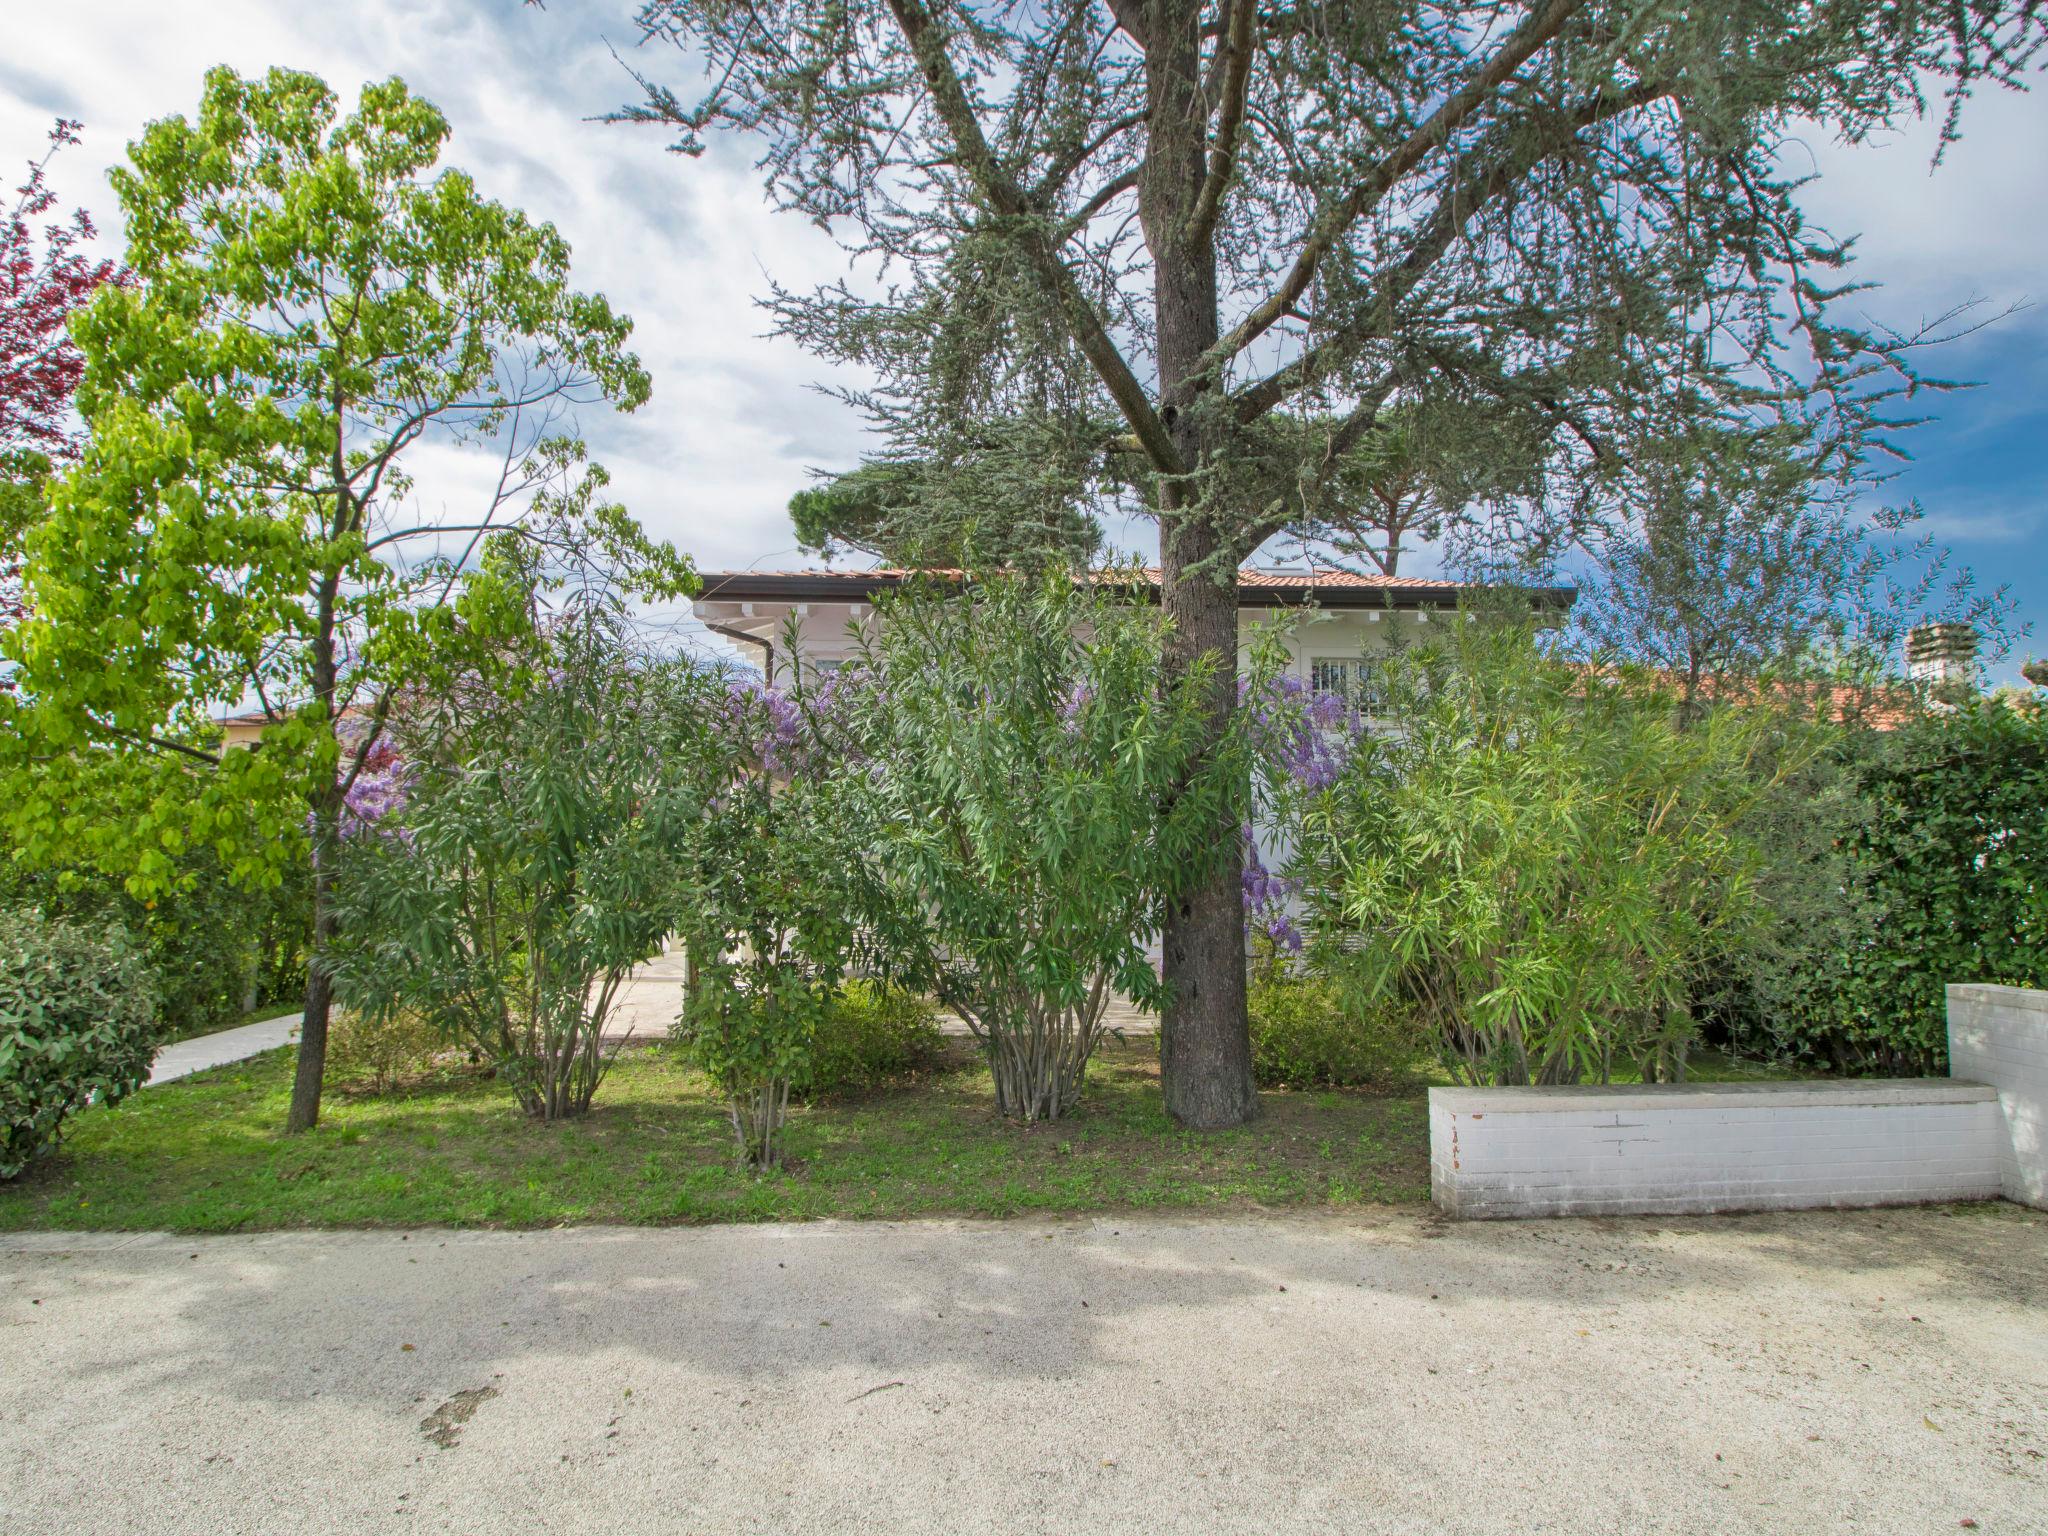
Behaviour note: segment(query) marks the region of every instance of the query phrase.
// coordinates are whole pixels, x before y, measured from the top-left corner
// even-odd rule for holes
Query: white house
[[[1291,612],[1301,615],[1284,636],[1290,672],[1316,688],[1345,693],[1370,709],[1374,658],[1401,643],[1424,637],[1429,624],[1447,621],[1474,586],[1439,579],[1373,576],[1331,571],[1308,573],[1246,568],[1239,572],[1240,637],[1248,643],[1255,629]],[[734,571],[705,573],[694,613],[710,630],[734,642],[770,681],[786,680],[789,658],[785,653],[793,616],[799,665],[831,670],[853,653],[850,626],[872,615],[874,597],[918,579],[910,571],[882,569],[867,571]],[[1539,607],[1561,614],[1577,596],[1571,587],[1547,587],[1524,594]],[[1156,591],[1158,571],[1145,572]]]
[[[1439,579],[1373,576],[1331,571],[1307,573],[1244,568],[1238,573],[1239,639],[1248,648],[1255,631],[1281,617],[1297,620],[1280,628],[1289,673],[1318,690],[1341,693],[1372,716],[1380,681],[1374,659],[1454,618],[1460,601],[1479,589]],[[799,669],[831,671],[855,653],[854,627],[871,617],[875,597],[919,578],[909,571],[882,569],[861,572],[815,571],[706,572],[694,613],[713,632],[735,643],[770,682],[788,682],[792,635]],[[1577,597],[1572,588],[1552,587],[1522,593],[1538,608],[1560,616]],[[1271,868],[1283,867],[1287,853],[1276,829],[1260,825],[1254,834],[1259,857]],[[1156,596],[1159,572],[1145,571]],[[1148,946],[1156,966],[1160,959],[1156,940]]]

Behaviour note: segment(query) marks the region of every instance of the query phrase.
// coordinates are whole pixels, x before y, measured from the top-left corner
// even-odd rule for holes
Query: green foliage
[[[790,744],[791,703],[772,691],[734,683],[716,733],[716,785],[688,842],[688,872],[674,915],[698,974],[685,1021],[694,1059],[724,1089],[743,1160],[754,1169],[770,1169],[782,1160],[781,1137],[793,1084],[816,1080],[816,1046],[832,1012],[842,976],[890,924],[846,823],[819,778],[778,756]]]
[[[887,1081],[934,1068],[942,1056],[944,1038],[937,1024],[937,1007],[929,997],[913,989],[870,978],[855,977],[843,981],[836,990],[815,1031],[808,1063],[792,1083],[792,1092],[808,1098],[845,1089],[871,1089]]]
[[[1248,997],[1255,1072],[1261,1086],[1298,1089],[1382,1085],[1397,1079],[1431,1049],[1431,1043],[1403,1003],[1391,998],[1349,999],[1336,981],[1316,975],[1296,976],[1269,970],[1252,977]]]
[[[995,516],[977,515],[971,503],[964,507],[953,479],[918,461],[871,460],[853,470],[791,495],[788,508],[800,547],[830,556],[844,548],[874,554],[894,565],[922,569],[1035,569],[1049,563],[1065,567],[1085,567],[1101,545],[1101,529],[1093,516],[1062,500],[1041,516],[1028,515],[1014,498]]]
[[[40,911],[17,909],[0,913],[0,1180],[14,1178],[59,1135],[65,1118],[96,1102],[113,1104],[138,1088],[147,1077],[155,1045],[155,1004],[144,960],[123,929],[47,918]]]
[[[449,125],[397,80],[366,86],[350,115],[316,77],[279,69],[256,81],[222,68],[209,73],[198,116],[154,122],[114,172],[136,284],[104,288],[75,326],[87,367],[76,400],[90,434],[77,467],[51,482],[48,512],[26,533],[28,617],[5,642],[20,671],[21,701],[6,703],[7,823],[28,858],[100,868],[146,898],[175,885],[185,848],[206,844],[238,885],[269,886],[304,856],[308,804],[332,813],[336,777],[367,741],[338,739],[335,723],[345,706],[368,707],[458,634],[445,607],[456,540],[409,517],[407,453],[418,441],[491,442],[509,454],[508,494],[522,511],[545,492],[572,503],[589,492],[576,448],[539,446],[519,421],[563,398],[602,396],[630,409],[647,397],[647,377],[625,345],[630,322],[567,285],[568,247],[551,227],[479,196],[466,174],[435,170]],[[209,720],[258,690],[280,716],[257,750],[218,750]],[[451,520],[460,536],[512,509],[503,500]],[[638,550],[661,582],[676,574],[659,550]],[[392,559],[415,537],[425,551]]]
[[[376,823],[349,838],[338,905],[342,923],[334,961],[335,992],[344,1005],[379,1023],[412,1011],[483,1055],[529,1113],[548,1121],[585,1112],[607,1069],[601,1040],[612,1001],[630,968],[659,951],[675,910],[679,856],[700,811],[686,724],[703,716],[701,679],[690,669],[642,663],[624,642],[616,613],[602,605],[563,616],[525,653],[413,697],[393,726],[408,776],[402,828]]]
[[[1777,915],[1761,943],[1732,956],[1723,1019],[1742,1048],[1849,1072],[1916,1075],[1946,1070],[1946,984],[1976,981],[2041,988],[2048,980],[2048,716],[2031,700],[1972,699],[1956,707],[1921,711],[1894,732],[1844,734],[1790,804],[1775,804],[1757,834],[1772,853],[1760,886]]]
[[[635,71],[645,97],[617,115],[672,130],[677,151],[698,155],[721,129],[746,139],[774,205],[835,228],[890,268],[888,284],[775,288],[771,304],[784,332],[831,364],[857,364],[873,382],[846,392],[906,460],[942,465],[962,483],[955,515],[971,520],[1100,496],[1111,477],[1138,488],[1167,537],[1235,563],[1278,530],[1352,549],[1383,547],[1386,505],[1430,484],[1481,545],[1511,536],[1473,508],[1479,498],[1515,497],[1546,551],[1552,510],[1628,512],[1625,445],[1702,423],[1748,428],[1789,415],[1805,474],[1848,477],[1899,418],[1885,403],[1914,388],[1908,337],[1857,323],[1851,247],[1804,220],[1787,142],[1813,131],[1855,140],[1927,111],[1937,81],[1952,83],[1951,108],[1983,85],[2025,86],[2048,26],[2025,0],[1977,0],[1955,7],[1755,0],[1692,8],[1666,0],[1336,8],[1279,4],[1248,14],[1193,0],[1138,11],[1075,0],[965,14],[908,0],[765,0],[743,7],[651,0],[639,12],[646,40],[680,50],[688,88]],[[1391,441],[1436,420],[1465,440]]]
[[[1801,135],[1859,140],[1926,112],[1940,90],[1951,142],[1964,101],[1988,85],[2023,89],[2048,43],[2048,14],[2033,0],[1901,5],[1891,0],[1558,0],[1424,5],[1062,0],[1006,8],[892,0],[644,0],[642,40],[678,50],[676,84],[643,63],[621,120],[658,125],[692,156],[723,131],[741,138],[774,206],[832,229],[888,280],[776,285],[768,302],[781,333],[859,384],[840,388],[897,461],[934,467],[946,490],[918,506],[980,536],[1055,508],[1157,519],[1162,605],[1184,625],[1163,671],[1206,649],[1227,665],[1235,648],[1235,569],[1278,536],[1355,556],[1400,543],[1403,524],[1434,525],[1470,565],[1539,566],[1637,511],[1629,450],[1705,426],[1753,434],[1817,488],[1866,475],[1924,387],[1912,351],[1946,326],[1900,335],[1862,318],[1853,246],[1805,218]],[[1163,1087],[1186,1124],[1235,1125],[1253,1110],[1230,869],[1218,862],[1205,889],[1170,909],[1163,953],[1177,985]],[[1397,440],[1431,421],[1455,422],[1450,443]],[[1230,696],[1218,689],[1211,710],[1220,735]]]
[[[90,869],[34,867],[15,859],[0,866],[0,906],[35,906],[49,915],[95,926],[116,926],[133,935],[145,960],[157,1006],[158,1038],[171,1041],[240,1023],[245,1008],[287,1001],[302,990],[310,919],[304,870],[294,871],[276,888],[254,892],[237,890],[209,848],[201,846],[183,853],[172,888],[154,901],[138,901],[117,883]]]
[[[1636,679],[1595,674],[1543,658],[1527,625],[1473,620],[1454,625],[1452,640],[1422,647],[1389,663],[1400,730],[1363,741],[1340,782],[1301,812],[1298,835],[1311,910],[1326,961],[1372,996],[1412,1003],[1451,1068],[1471,1081],[1519,1083],[1606,1080],[1621,1062],[1651,1081],[1681,1076],[1693,1028],[1688,1005],[1702,966],[1728,935],[1754,920],[1753,851],[1735,827],[1756,792],[1749,773],[1760,743],[1784,725],[1769,710],[1724,708],[1681,730],[1674,698]]]
[[[239,887],[272,888],[311,857],[312,950],[332,934],[328,889],[346,790],[375,750],[392,696],[502,642],[490,618],[527,619],[527,608],[476,603],[459,624],[450,604],[468,560],[494,527],[588,568],[593,555],[648,595],[676,595],[695,581],[687,563],[600,497],[605,476],[554,423],[578,405],[604,400],[630,411],[647,399],[649,380],[626,345],[631,322],[569,284],[569,248],[552,227],[481,196],[467,174],[437,167],[450,127],[397,79],[365,85],[350,114],[316,76],[282,69],[248,80],[223,67],[209,72],[197,115],[153,122],[114,173],[135,284],[103,287],[72,332],[86,363],[76,402],[90,434],[76,466],[51,484],[47,511],[25,537],[27,618],[0,642],[18,669],[19,697],[0,699],[0,819],[27,860],[95,869],[147,900],[176,886],[187,849],[206,847]],[[412,494],[415,446],[486,450],[501,466],[484,501],[429,517]],[[295,1130],[316,1121],[329,998],[317,952],[309,969]],[[256,748],[221,747],[213,718],[255,697],[272,720]]]
[[[333,1019],[329,1044],[329,1066],[340,1076],[361,1081],[380,1094],[391,1091],[403,1078],[425,1071],[452,1047],[448,1031],[426,1015],[407,1008],[395,1008],[377,1015],[342,1010]]]
[[[963,597],[910,593],[886,602],[854,672],[840,792],[884,876],[923,919],[923,945],[989,1054],[1002,1110],[1028,1120],[1058,1116],[1073,1106],[1111,989],[1155,1007],[1163,998],[1146,950],[1170,900],[1235,850],[1217,848],[1212,829],[1236,824],[1247,769],[1231,743],[1205,757],[1211,743],[1205,703],[1223,658],[1206,657],[1170,686],[1157,679],[1168,627],[1156,609],[1127,601],[1109,578],[1085,587],[1058,573],[1037,581],[1009,578],[974,584]]]

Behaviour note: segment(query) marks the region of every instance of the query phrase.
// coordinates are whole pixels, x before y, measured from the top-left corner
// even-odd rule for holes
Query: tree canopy
[[[949,515],[948,477],[925,464],[877,459],[796,492],[787,505],[801,548],[830,557],[847,550],[874,555],[895,566],[922,569],[1030,569],[1049,563],[1085,565],[1101,546],[1101,526],[1086,510],[1066,502],[1047,507],[1045,518],[1010,517],[988,525],[966,522]]]
[[[1813,463],[1838,467],[1866,451],[1905,375],[1899,341],[1850,317],[1849,245],[1805,220],[1786,144],[1799,132],[1859,139],[1920,111],[1946,86],[1947,132],[1970,89],[2021,82],[2048,34],[2048,17],[2023,0],[1967,0],[1955,5],[1812,0],[1484,0],[1428,6],[1395,0],[1058,0],[1024,9],[959,0],[649,0],[638,13],[646,37],[680,47],[699,86],[680,93],[646,65],[625,119],[662,124],[689,155],[722,129],[749,137],[775,203],[840,233],[856,268],[846,280],[769,297],[783,331],[828,360],[860,365],[875,382],[847,392],[902,455],[986,466],[963,480],[959,516],[986,520],[1019,498],[1017,441],[1032,442],[1033,494],[1057,471],[1078,494],[1108,453],[1126,460],[1127,501],[1158,517],[1172,671],[1236,648],[1235,568],[1273,535],[1343,541],[1359,531],[1332,485],[1420,408],[1480,410],[1538,446],[1543,475],[1565,500],[1612,483],[1576,472],[1618,451],[1648,417],[1735,425],[1791,413],[1812,425]],[[1235,883],[1224,872],[1168,919],[1164,1066],[1169,1108],[1190,1125],[1232,1124],[1254,1111]],[[1009,423],[1002,452],[976,447],[989,420]],[[1220,685],[1212,698],[1219,740],[1232,699]]]
[[[479,195],[468,175],[436,167],[450,129],[442,115],[396,79],[366,86],[351,113],[317,77],[280,69],[250,80],[222,67],[208,74],[198,114],[152,123],[112,177],[127,225],[133,285],[105,286],[71,328],[85,362],[76,402],[89,432],[76,465],[50,484],[48,512],[26,533],[28,618],[5,639],[21,690],[5,711],[9,823],[28,852],[95,864],[144,896],[174,877],[180,848],[209,843],[239,881],[266,884],[314,844],[316,949],[327,909],[319,855],[335,836],[344,797],[376,746],[396,688],[455,643],[489,643],[490,623],[524,615],[478,594],[458,617],[469,558],[492,529],[505,526],[571,560],[592,549],[654,590],[687,589],[689,565],[603,498],[604,476],[563,428],[575,406],[608,402],[629,410],[646,400],[650,381],[626,345],[631,322],[568,284],[569,248],[553,228]],[[436,516],[414,494],[412,449],[427,443],[484,445],[499,458],[495,483],[478,506]],[[295,1121],[309,1123],[317,1098],[326,980],[312,967]],[[268,722],[259,748],[222,748],[217,717],[239,707]],[[105,797],[116,774],[125,790],[116,812]]]

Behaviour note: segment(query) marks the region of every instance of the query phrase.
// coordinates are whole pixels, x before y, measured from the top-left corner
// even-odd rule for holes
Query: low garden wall
[[[2001,1191],[2008,1200],[2048,1209],[2048,992],[2012,987],[1970,984],[1946,988],[1951,1073],[1957,1078],[1989,1084],[1998,1090],[2002,1111],[1999,1144]]]
[[[1430,1096],[1433,1199],[1448,1214],[1464,1217],[1650,1214],[1872,1205],[1996,1197],[2000,1192],[1998,1094],[1988,1086],[1937,1079],[1571,1088],[1432,1089]]]
[[[1430,1095],[1432,1193],[1438,1207],[1457,1217],[1660,1214],[1881,1205],[1999,1197],[2048,1208],[2048,992],[1961,984],[1947,989],[1952,1077],[1935,1079],[1554,1088],[1432,1089]]]

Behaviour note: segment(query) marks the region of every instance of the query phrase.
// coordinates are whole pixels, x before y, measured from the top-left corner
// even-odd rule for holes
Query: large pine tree
[[[1912,113],[1954,109],[1972,85],[2017,82],[2038,57],[2048,20],[2021,0],[1734,0],[1711,6],[1673,0],[1046,0],[1025,7],[968,0],[654,0],[638,13],[647,37],[682,49],[692,85],[670,85],[643,67],[644,98],[619,115],[670,125],[689,154],[721,128],[750,138],[777,203],[839,231],[856,259],[851,282],[772,296],[784,330],[826,358],[862,365],[877,382],[855,395],[900,453],[948,469],[951,502],[915,504],[914,516],[986,522],[1014,502],[1040,506],[1057,475],[1076,500],[1123,493],[1156,516],[1174,669],[1237,646],[1235,571],[1274,535],[1341,542],[1356,534],[1341,488],[1386,452],[1380,436],[1427,415],[1482,410],[1505,438],[1538,444],[1547,475],[1568,480],[1661,420],[1739,426],[1754,415],[1800,414],[1834,454],[1854,457],[1898,366],[1891,341],[1840,317],[1847,247],[1804,221],[1786,142],[1795,133],[1857,139]],[[1238,880],[1226,868],[1168,915],[1163,1060],[1168,1109],[1191,1127],[1231,1126],[1254,1114]],[[1212,699],[1218,727],[1234,703],[1224,668]]]

